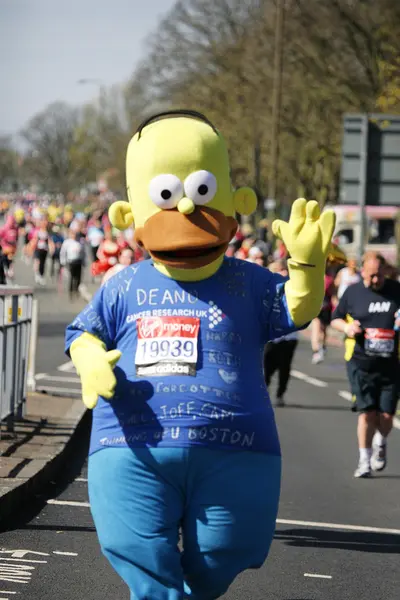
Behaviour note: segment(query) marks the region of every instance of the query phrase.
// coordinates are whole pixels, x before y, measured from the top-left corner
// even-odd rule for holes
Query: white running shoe
[[[367,478],[371,477],[371,467],[369,463],[365,461],[360,461],[356,470],[354,473],[354,477],[357,478]]]
[[[382,471],[386,467],[387,461],[387,445],[386,443],[382,445],[373,444],[372,448],[371,465],[372,470],[377,472]]]
[[[324,353],[322,349],[321,349],[316,352],[314,352],[312,357],[312,361],[311,361],[313,365],[316,365],[324,361]]]

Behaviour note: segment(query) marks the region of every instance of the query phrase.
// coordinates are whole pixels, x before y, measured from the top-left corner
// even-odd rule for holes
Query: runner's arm
[[[348,312],[348,295],[346,290],[340,300],[333,313],[332,318],[331,324],[330,324],[332,328],[338,331],[346,334],[346,327],[348,323],[346,319]]]
[[[342,276],[342,268],[337,274],[334,281],[334,286],[335,284],[336,289],[338,289],[340,285]]]
[[[60,251],[60,264],[63,266],[67,265],[66,264],[66,252],[67,248],[68,240],[65,240],[62,245]]]
[[[348,297],[349,296],[348,289],[344,293],[339,302],[332,316],[331,327],[336,330],[343,333],[348,337],[352,338],[362,331],[359,321],[352,319],[350,312]],[[351,320],[349,322],[349,316]]]

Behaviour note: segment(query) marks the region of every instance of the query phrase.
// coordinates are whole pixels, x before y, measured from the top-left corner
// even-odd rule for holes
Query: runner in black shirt
[[[393,425],[393,418],[396,412],[398,392],[398,358],[399,332],[396,327],[396,314],[400,306],[400,283],[384,278],[385,259],[378,254],[370,253],[365,256],[361,273],[362,281],[347,288],[342,297],[333,315],[331,326],[346,335],[346,353],[347,369],[352,393],[355,398],[356,409],[360,412],[357,431],[360,455],[358,467],[354,473],[354,477],[370,477],[371,470],[380,471],[386,467],[386,441]]]

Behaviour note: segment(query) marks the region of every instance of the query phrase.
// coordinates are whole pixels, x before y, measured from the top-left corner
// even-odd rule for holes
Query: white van
[[[400,208],[393,206],[366,206],[364,215],[366,219],[365,228],[365,234],[364,251],[373,251],[381,253],[393,266],[398,264],[398,246]],[[333,206],[326,206],[325,209],[332,209],[336,214],[336,224],[333,238],[333,242],[339,245],[346,254],[346,256],[350,256],[354,257],[358,256],[361,239],[361,219],[360,210],[357,205],[337,205]]]

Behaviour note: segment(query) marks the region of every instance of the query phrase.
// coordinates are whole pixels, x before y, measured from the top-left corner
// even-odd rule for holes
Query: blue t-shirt
[[[52,233],[51,236],[52,240],[55,245],[54,255],[58,255],[60,254],[61,246],[64,240],[64,238],[61,234],[57,233]]]
[[[273,411],[264,381],[262,366],[262,352],[266,342],[296,330],[289,314],[284,293],[284,278],[257,265],[237,259],[226,258],[218,272],[208,279],[198,282],[178,282],[160,273],[149,260],[127,267],[107,281],[88,305],[66,329],[66,350],[83,331],[93,334],[104,342],[108,350],[119,349],[122,355],[115,369],[117,384],[114,396],[109,402],[100,397],[93,413],[90,453],[106,447],[142,446],[175,447],[200,446],[231,450],[249,450],[279,455],[280,447]]]

